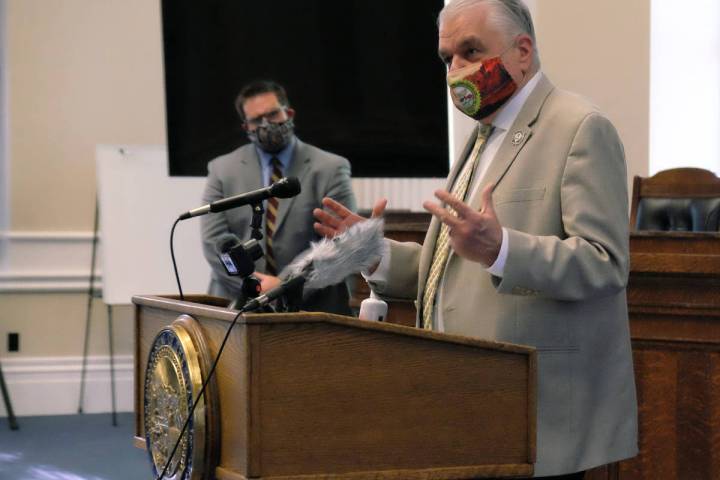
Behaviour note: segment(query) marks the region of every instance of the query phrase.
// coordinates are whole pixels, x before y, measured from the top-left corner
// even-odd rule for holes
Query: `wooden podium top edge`
[[[330,323],[355,328],[385,332],[480,348],[534,356],[535,349],[529,346],[507,343],[436,332],[382,322],[362,320],[357,318],[319,312],[300,312],[301,313],[244,314],[237,323],[250,325],[265,324],[300,323]],[[217,306],[198,303],[189,300],[181,301],[175,296],[136,295],[132,297],[132,302],[136,305],[159,308],[191,315],[199,315],[229,322],[235,318],[237,311]],[[216,298],[203,295],[185,295],[186,299],[212,300]]]
[[[310,474],[298,475],[274,475],[260,477],[269,480],[325,480],[329,479],[342,480],[411,480],[477,479],[490,477],[527,478],[533,475],[534,466],[526,464],[501,464],[497,465],[488,465],[445,467],[412,470],[408,469],[402,470],[385,470]],[[214,470],[218,480],[252,480],[257,477],[247,477],[233,470],[219,466]]]

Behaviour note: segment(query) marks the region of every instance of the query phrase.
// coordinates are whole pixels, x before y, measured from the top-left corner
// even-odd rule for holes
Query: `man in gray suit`
[[[209,162],[207,181],[203,196],[203,204],[260,188],[283,176],[299,178],[302,193],[292,198],[265,201],[266,213],[262,229],[265,257],[256,262],[256,276],[261,279],[264,291],[277,284],[276,275],[314,240],[320,239],[313,229],[311,211],[320,205],[323,197],[332,198],[354,210],[355,200],[350,181],[351,170],[348,160],[304,143],[294,135],[294,123],[295,111],[291,108],[284,88],[273,81],[256,81],[245,86],[238,95],[235,106],[251,143]],[[239,277],[228,276],[217,255],[218,241],[226,233],[233,233],[242,241],[249,240],[251,231],[252,209],[247,206],[203,216],[201,224],[204,254],[212,269],[209,293],[231,299],[241,298],[242,283]],[[344,283],[307,293],[301,306],[305,310],[349,314],[348,291]]]
[[[537,477],[581,479],[586,469],[634,456],[637,452],[637,409],[625,290],[629,270],[627,177],[623,147],[613,125],[586,100],[555,88],[541,71],[531,14],[521,0],[452,0],[439,16],[439,55],[448,68],[448,83],[455,106],[479,124],[448,177],[447,189],[435,192],[442,205],[427,201],[423,206],[434,215],[423,245],[388,241],[390,251],[367,278],[376,294],[417,299],[418,326],[452,333],[534,346],[538,351]],[[330,212],[315,210],[317,232],[330,236],[363,219],[329,199],[324,201]],[[377,202],[374,215],[382,214],[385,202]]]

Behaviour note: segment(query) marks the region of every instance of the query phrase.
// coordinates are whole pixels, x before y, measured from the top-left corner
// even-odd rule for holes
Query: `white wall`
[[[6,85],[5,51],[6,51],[6,30],[5,0],[0,0],[0,231],[5,231],[8,227],[9,203],[9,188],[10,184],[8,174],[7,116],[8,110],[8,99]],[[1,270],[6,257],[5,252],[6,248],[4,239],[0,235],[0,268]]]
[[[649,102],[650,0],[537,0],[536,29],[543,69],[557,87],[575,92],[587,98],[599,107],[615,125],[624,144],[628,169],[628,191],[634,175],[646,176],[648,172]]]
[[[73,413],[78,403],[80,358],[83,348],[95,196],[95,148],[98,143],[144,144],[165,144],[162,44],[159,0],[0,0],[5,8],[0,31],[5,40],[5,58],[0,70],[5,76],[8,102],[0,105],[8,114],[7,153],[0,169],[0,216],[6,223],[0,226],[0,244],[8,246],[0,266],[0,356],[16,409],[21,413]],[[90,390],[96,393],[87,408],[109,410],[109,401],[96,400],[109,381],[107,366],[108,341],[106,308],[100,301],[94,299],[90,330],[90,355],[96,360]],[[132,308],[114,308],[115,351],[120,360],[133,353]],[[133,408],[126,400],[133,390],[126,363],[121,363],[118,394],[121,409]],[[7,332],[20,333],[21,352],[12,353],[5,351]],[[37,400],[56,397],[62,412],[41,406]]]
[[[677,3],[664,0],[652,0],[651,54],[650,153],[649,169],[651,174],[665,169],[683,166],[703,168],[720,174],[720,2],[716,0],[686,0],[680,9]]]

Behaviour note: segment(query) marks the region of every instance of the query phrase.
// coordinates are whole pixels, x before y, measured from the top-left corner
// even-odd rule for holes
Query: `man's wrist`
[[[504,269],[508,254],[508,234],[507,229],[503,227],[502,230],[502,238],[500,248],[497,257],[493,263],[493,264],[486,268],[486,269],[490,274],[499,277],[503,277]]]

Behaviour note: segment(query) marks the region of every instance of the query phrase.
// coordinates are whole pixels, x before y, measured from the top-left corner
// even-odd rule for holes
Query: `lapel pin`
[[[516,131],[513,136],[512,143],[515,146],[519,145],[522,141],[524,137],[524,133],[520,131]]]

